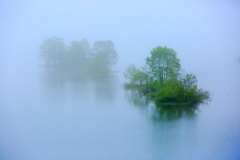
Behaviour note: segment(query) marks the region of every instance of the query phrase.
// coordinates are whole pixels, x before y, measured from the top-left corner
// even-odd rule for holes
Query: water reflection
[[[68,72],[60,69],[49,69],[43,68],[41,76],[41,82],[43,86],[45,96],[49,101],[58,103],[59,101],[68,100],[74,101],[83,102],[89,101],[101,104],[102,103],[109,103],[114,101],[116,93],[117,82],[115,73],[110,73],[100,76],[96,76],[83,73],[72,72]]]
[[[112,74],[110,74],[103,76],[99,77],[95,77],[93,78],[95,89],[95,98],[97,102],[102,101],[103,101],[107,102],[112,103],[115,98],[116,94],[116,85],[117,87],[116,75]]]
[[[191,106],[187,105],[158,105],[153,102],[148,100],[147,97],[142,95],[137,91],[126,90],[125,95],[125,97],[128,101],[131,104],[135,107],[142,111],[144,111],[148,113],[148,117],[154,122],[167,122],[179,120],[183,118],[194,118],[196,115],[197,110],[198,112],[198,105]]]
[[[154,113],[152,117],[153,121],[157,122],[160,121],[173,121],[178,120],[184,118],[194,118],[196,115],[196,111],[198,110],[198,106],[192,106],[174,105],[163,105],[161,106],[156,106],[155,112],[152,113]]]
[[[148,102],[146,96],[142,96],[137,90],[126,90],[125,95],[125,97],[129,103],[138,108],[145,109],[147,109],[148,105]]]
[[[65,74],[67,73],[60,71],[62,70],[54,69],[55,70],[51,69],[50,69],[46,68],[46,70],[43,70],[42,73],[41,77],[41,81],[45,88],[51,90],[56,90],[63,89],[65,87],[66,83],[66,78]]]
[[[102,76],[97,76],[84,74],[80,74],[65,72],[61,70],[57,69],[51,70],[48,69],[43,71],[42,77],[42,82],[44,90],[45,97],[50,103],[54,103],[60,105],[64,104],[66,101],[71,103],[66,103],[73,105],[74,102],[79,102],[78,105],[88,105],[105,107],[108,106],[113,106],[116,98],[116,93],[120,85],[117,78],[117,74],[106,74]],[[147,97],[142,95],[136,90],[125,90],[125,98],[128,102],[130,104],[145,114],[154,122],[169,122],[179,120],[183,118],[194,118],[198,109],[198,105],[192,106],[166,105],[157,105],[153,102],[149,101]]]

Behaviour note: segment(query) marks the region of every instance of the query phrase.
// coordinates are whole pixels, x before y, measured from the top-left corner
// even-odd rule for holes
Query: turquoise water
[[[203,104],[195,108],[172,109],[166,108],[156,109],[154,103],[148,102],[136,92],[126,91],[122,88],[122,73],[117,73],[100,79],[81,76],[74,76],[70,79],[60,73],[54,72],[48,72],[39,67],[28,68],[26,71],[14,71],[11,73],[2,71],[0,102],[1,106],[0,111],[0,159],[17,160],[24,160],[28,159],[41,160],[64,160],[68,159],[85,160],[101,159],[108,160],[120,160],[127,159],[131,160],[188,159],[239,159],[240,155],[239,142],[240,144],[240,100],[239,67],[237,64],[234,69],[213,73],[204,73],[198,74],[199,85],[211,91],[214,96],[209,104]]]

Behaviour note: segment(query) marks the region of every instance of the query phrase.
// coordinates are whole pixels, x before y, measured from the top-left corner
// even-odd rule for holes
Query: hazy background
[[[240,2],[231,0],[219,1],[170,1],[147,0],[115,1],[74,0],[61,1],[37,0],[33,1],[13,0],[0,0],[0,158],[5,157],[12,159],[61,159],[85,157],[96,159],[100,155],[110,155],[102,159],[125,159],[129,158],[136,159],[147,157],[158,159],[166,157],[183,159],[197,157],[201,159],[230,159],[239,156],[239,127],[240,119],[239,115],[240,67],[237,60],[240,55]],[[150,51],[158,45],[171,47],[177,52],[183,68],[189,73],[196,74],[199,81],[200,88],[209,89],[214,95],[213,100],[209,106],[201,108],[197,118],[189,120],[153,124],[145,119],[143,115],[136,111],[139,106],[133,108],[125,99],[124,92],[117,82],[97,82],[86,85],[66,83],[64,87],[59,89],[54,83],[58,81],[58,77],[53,77],[53,84],[49,85],[47,77],[47,85],[42,82],[43,73],[39,73],[41,61],[38,61],[39,47],[44,39],[54,36],[63,38],[67,46],[73,40],[81,41],[83,38],[87,38],[91,46],[96,40],[113,40],[120,59],[114,69],[121,72],[131,63],[135,63],[137,67],[143,66]],[[102,91],[107,88],[108,94]],[[122,83],[124,78],[118,77]]]
[[[119,54],[119,59],[117,69],[122,71],[130,63],[136,63],[137,66],[143,66],[145,59],[149,54],[150,50],[158,45],[167,46],[175,49],[182,63],[183,68],[188,72],[192,72],[206,69],[214,71],[216,67],[221,67],[225,68],[230,63],[234,63],[240,55],[240,1],[197,1],[193,2],[185,1],[143,1],[112,1],[108,0],[102,1],[93,0],[69,1],[36,1],[30,1],[0,0],[0,33],[1,67],[7,70],[16,71],[14,67],[19,64],[22,66],[35,65],[38,57],[39,47],[44,39],[53,36],[62,37],[67,45],[73,40],[80,40],[87,37],[91,46],[95,40],[112,40],[115,44],[117,50]]]

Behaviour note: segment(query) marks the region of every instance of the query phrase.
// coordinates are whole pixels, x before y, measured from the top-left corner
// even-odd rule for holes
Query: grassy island
[[[124,83],[125,89],[137,89],[140,93],[149,97],[153,100],[158,104],[165,105],[163,104],[170,105],[191,105],[204,102],[210,99],[210,93],[201,89],[197,88],[197,79],[195,75],[191,74],[187,74],[181,73],[181,68],[180,61],[177,57],[176,53],[172,48],[158,46],[151,51],[151,56],[146,58],[146,65],[140,70],[136,68],[134,64],[130,64],[126,69],[124,75],[128,82]]]

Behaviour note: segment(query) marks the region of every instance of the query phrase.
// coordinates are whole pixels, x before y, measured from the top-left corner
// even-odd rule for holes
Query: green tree
[[[190,88],[195,88],[196,90],[197,86],[197,81],[198,83],[196,76],[192,74],[186,74],[186,76],[185,77],[181,79],[182,84],[185,90],[192,89]]]
[[[206,102],[210,99],[210,93],[201,89],[197,89],[197,79],[195,75],[191,74],[186,74],[184,77],[180,77],[180,61],[177,57],[176,53],[173,49],[159,46],[155,48],[151,51],[151,56],[146,58],[146,62],[147,66],[143,67],[142,71],[138,70],[133,64],[128,66],[124,75],[131,83],[124,83],[124,87],[127,89],[137,89],[141,93],[145,94],[155,101],[156,103],[160,104],[164,103],[165,104],[173,104],[191,105],[199,103]]]
[[[87,67],[87,57],[90,50],[88,43],[86,39],[85,39],[80,42],[78,41],[72,41],[69,47],[68,48],[68,56],[67,58],[68,62],[68,66],[70,66],[72,68],[78,69],[82,68],[82,69]]]
[[[63,39],[53,36],[43,41],[43,43],[40,47],[40,51],[39,58],[43,59],[45,62],[45,63],[47,66],[60,64],[64,59],[64,55],[66,52],[66,47],[64,43]]]
[[[89,56],[91,48],[90,50],[90,46],[88,41],[85,37],[83,40],[82,38],[81,45],[83,47],[85,52],[87,56]]]
[[[135,64],[130,64],[126,69],[124,73],[124,77],[129,81],[132,83],[133,83],[133,75],[134,75],[139,71],[135,66]]]
[[[170,79],[165,82],[165,83],[154,86],[158,89],[152,93],[156,102],[164,103],[169,102],[177,102],[175,103],[182,101],[182,96],[183,90],[181,84],[179,80],[171,79]]]
[[[117,51],[115,50],[115,46],[113,42],[109,40],[107,41],[96,41],[93,46],[93,48],[91,51],[91,55],[90,55],[92,62],[92,64],[91,69],[96,72],[101,71],[107,71],[111,70],[112,67],[116,64],[118,57]]]
[[[180,61],[177,57],[177,55],[175,51],[173,49],[165,47],[158,46],[151,51],[151,56],[146,58],[146,63],[149,67],[152,75],[154,79],[158,80],[160,83],[164,83],[165,82],[169,79],[174,79],[178,77],[181,66],[180,65]]]
[[[144,84],[146,84],[147,80],[147,76],[149,76],[147,74],[143,72],[138,70],[132,77],[132,81],[133,83],[137,83],[141,85]]]

